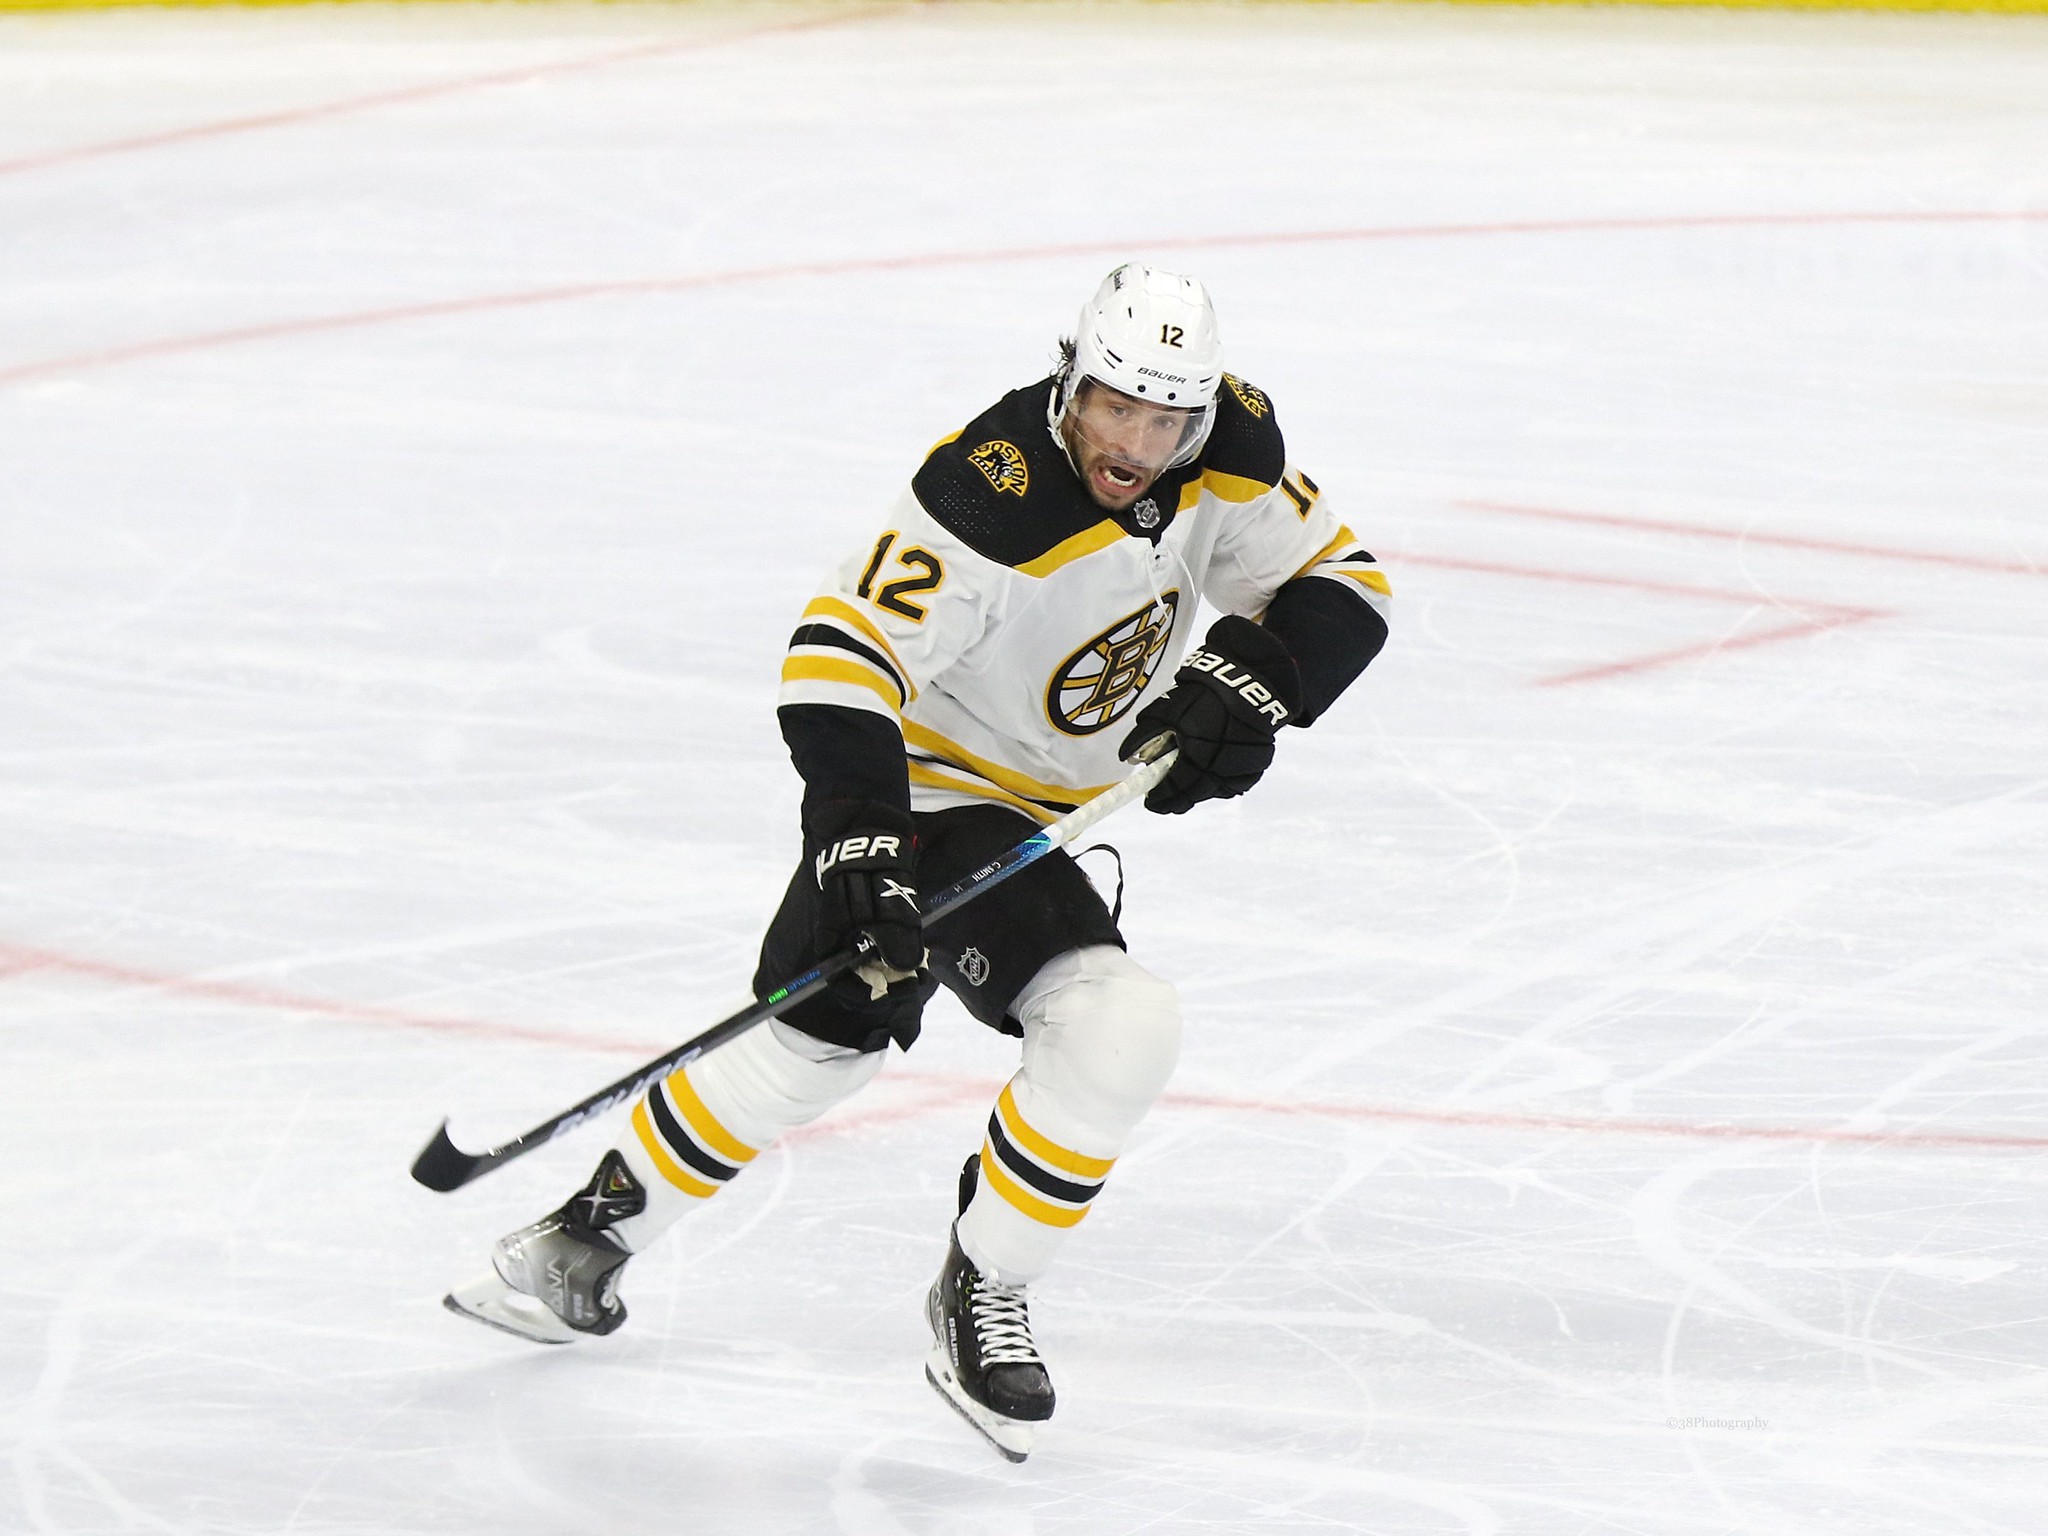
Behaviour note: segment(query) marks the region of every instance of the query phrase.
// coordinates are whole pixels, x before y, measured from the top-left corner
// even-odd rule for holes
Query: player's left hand
[[[1183,661],[1169,690],[1139,711],[1118,752],[1126,761],[1164,731],[1175,737],[1180,753],[1166,775],[1145,799],[1149,811],[1180,815],[1205,799],[1242,795],[1257,782],[1274,757],[1276,731],[1301,708],[1301,683],[1295,662],[1278,637],[1248,618],[1225,615],[1212,626],[1201,648]]]

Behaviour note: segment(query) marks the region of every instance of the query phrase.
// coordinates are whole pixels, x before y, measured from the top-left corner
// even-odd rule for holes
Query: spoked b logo
[[[1132,709],[1152,676],[1172,634],[1178,603],[1178,590],[1169,590],[1157,601],[1121,619],[1080,647],[1062,664],[1049,683],[1046,698],[1047,716],[1056,729],[1068,735],[1090,735],[1107,728]]]

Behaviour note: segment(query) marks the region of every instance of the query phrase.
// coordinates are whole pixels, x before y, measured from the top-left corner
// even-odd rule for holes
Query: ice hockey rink
[[[0,17],[0,1187],[6,1197],[0,1530],[43,1533],[829,1533],[869,1536],[1408,1533],[1870,1536],[2048,1531],[2048,20],[1383,6],[366,6]],[[735,1007],[796,850],[796,785],[772,718],[781,648],[825,565],[872,538],[923,450],[1048,362],[1095,281],[1129,257],[1192,269],[1214,290],[1233,368],[1272,394],[1291,449],[1393,573],[1395,637],[1368,677],[1243,800],[1105,824],[1129,871],[1125,928],[1136,956],[1180,985],[1189,1027],[1179,1076],[1035,1304],[1062,1407],[1029,1463],[1001,1463],[924,1384],[922,1295],[942,1255],[955,1175],[1016,1052],[946,999],[868,1093],[776,1149],[625,1277],[632,1320],[616,1337],[547,1351],[450,1318],[440,1296],[585,1178],[608,1133],[593,1127],[447,1197],[409,1182],[409,1160],[445,1113],[466,1146],[511,1136]]]

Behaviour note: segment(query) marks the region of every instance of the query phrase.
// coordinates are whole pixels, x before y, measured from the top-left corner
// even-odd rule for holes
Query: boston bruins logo
[[[1259,389],[1225,372],[1223,381],[1240,403],[1255,417],[1264,418],[1271,410],[1270,401]]]
[[[1050,680],[1046,697],[1048,719],[1058,730],[1069,735],[1089,735],[1111,726],[1136,704],[1171,636],[1178,603],[1178,590],[1169,590],[1158,601],[1123,618],[1073,653]]]
[[[968,454],[968,461],[978,469],[998,493],[1025,496],[1029,483],[1028,468],[1022,451],[1012,443],[998,439],[984,443]]]

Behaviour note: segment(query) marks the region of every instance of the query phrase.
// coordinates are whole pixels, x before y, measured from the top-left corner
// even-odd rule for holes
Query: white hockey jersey
[[[998,801],[1046,823],[1116,784],[1129,770],[1118,754],[1138,707],[1165,689],[1192,639],[1198,597],[1225,613],[1258,618],[1284,584],[1299,578],[1340,583],[1385,617],[1391,590],[1384,572],[1328,507],[1314,482],[1289,463],[1269,399],[1257,389],[1226,374],[1213,433],[1196,463],[1163,475],[1131,510],[1111,515],[1090,499],[1046,421],[1051,380],[1016,391],[932,450],[876,540],[837,567],[805,611],[784,663],[779,704],[828,704],[885,715],[901,726],[913,810]]]

